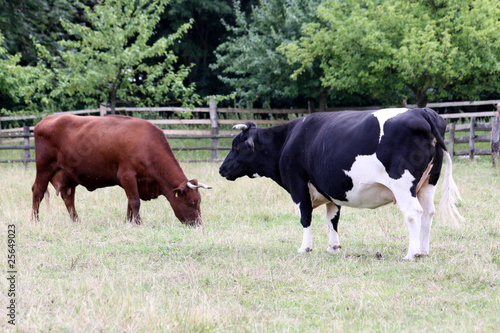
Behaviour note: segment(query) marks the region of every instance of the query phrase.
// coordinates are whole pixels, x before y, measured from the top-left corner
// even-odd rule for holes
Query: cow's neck
[[[160,155],[158,163],[162,166],[159,169],[159,182],[161,187],[161,191],[164,196],[170,201],[174,194],[173,190],[177,188],[181,185],[186,183],[188,180],[180,166],[179,162],[176,160],[170,147],[168,147],[169,152]]]
[[[283,125],[260,130],[258,133],[258,141],[260,145],[259,149],[262,157],[257,168],[259,176],[267,177],[270,178],[283,187],[283,183],[279,169],[279,162],[283,146],[286,136],[286,127]]]

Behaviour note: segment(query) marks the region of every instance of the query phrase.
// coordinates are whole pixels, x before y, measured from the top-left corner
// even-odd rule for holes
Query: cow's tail
[[[442,131],[438,129],[437,120],[439,116],[433,109],[425,108],[424,116],[431,128],[432,133],[436,139],[437,146],[441,148],[444,156],[446,159],[446,166],[444,174],[443,191],[443,195],[439,205],[439,210],[442,220],[452,221],[458,227],[458,221],[465,220],[460,214],[457,208],[457,202],[461,200],[461,197],[457,186],[452,175],[452,159],[447,150],[444,139],[444,128],[442,135]]]
[[[452,159],[449,153],[445,150],[443,150],[444,155],[446,158],[446,167],[444,175],[443,189],[443,193],[442,198],[439,205],[439,209],[441,217],[445,220],[452,221],[458,227],[458,221],[464,219],[460,214],[457,208],[457,202],[461,200],[461,197],[457,186],[453,178],[452,173]]]

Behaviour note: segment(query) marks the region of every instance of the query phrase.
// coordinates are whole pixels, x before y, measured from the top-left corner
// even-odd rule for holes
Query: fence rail
[[[0,139],[7,137],[10,138],[23,138],[23,146],[18,145],[10,146],[0,146],[0,150],[8,150],[23,149],[23,159],[14,159],[0,160],[0,163],[12,163],[21,162],[27,167],[30,162],[36,162],[31,156],[31,150],[36,147],[30,144],[30,138],[33,137],[32,130],[29,126],[25,126],[22,128],[23,132],[22,134],[15,133],[9,133],[5,134],[0,132]]]
[[[211,151],[211,157],[203,159],[180,160],[186,162],[213,162],[222,161],[218,152],[231,150],[229,146],[220,145],[219,139],[233,138],[240,131],[227,130],[232,125],[250,120],[260,125],[274,125],[286,123],[290,119],[270,119],[269,115],[288,116],[300,116],[308,113],[308,109],[249,109],[217,108],[216,102],[211,102],[208,108],[202,108],[186,109],[174,107],[136,108],[116,108],[116,112],[174,112],[187,111],[205,113],[209,113],[209,119],[149,119],[151,123],[164,127],[163,131],[170,140],[199,139],[211,140],[211,145],[188,147],[171,147],[175,151]],[[492,155],[493,167],[497,164],[500,129],[499,124],[500,118],[496,117],[497,112],[466,112],[468,113],[446,114],[441,114],[449,123],[446,130],[449,134],[449,138],[446,142],[449,152],[454,156],[466,156],[471,159],[479,155]],[[9,150],[23,150],[23,159],[16,158],[0,160],[0,163],[22,162],[26,166],[31,162],[35,161],[30,154],[34,147],[30,142],[32,135],[33,127],[25,126],[21,128],[0,130],[0,147],[0,151]],[[430,103],[428,107],[446,107],[488,105],[494,105],[500,101],[495,101]],[[66,114],[98,114],[103,117],[111,110],[102,106],[98,109],[81,110],[64,112]],[[0,117],[0,121],[22,121],[40,119],[40,116],[34,116],[16,117]],[[267,119],[239,119],[253,115],[267,115]],[[456,151],[456,145],[468,143],[468,149]],[[485,149],[484,143],[480,149],[477,144],[487,142],[491,143],[491,149]],[[362,107],[360,108],[349,108],[354,110],[377,109],[377,107]],[[479,122],[478,119],[491,119],[491,122]],[[12,144],[20,140],[24,141],[22,145]],[[467,123],[457,124],[456,120],[467,121]],[[180,126],[184,129],[172,129],[176,126]],[[478,134],[478,132],[488,132],[488,134]],[[460,133],[468,133],[468,135],[460,135]]]

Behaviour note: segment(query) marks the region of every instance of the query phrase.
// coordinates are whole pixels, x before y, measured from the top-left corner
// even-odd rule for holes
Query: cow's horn
[[[234,125],[233,128],[233,129],[245,131],[248,130],[248,126],[245,124],[236,124],[238,125]]]
[[[194,189],[196,189],[200,187],[199,185],[195,185],[190,182],[186,182],[188,183],[186,184],[189,188]]]
[[[201,187],[205,189],[210,189],[213,187],[208,185],[207,185],[200,182],[198,182],[199,187]]]
[[[198,182],[198,185],[196,185],[190,182],[186,182],[188,183],[186,184],[189,188],[194,189],[200,188],[211,189],[212,187],[208,185]]]

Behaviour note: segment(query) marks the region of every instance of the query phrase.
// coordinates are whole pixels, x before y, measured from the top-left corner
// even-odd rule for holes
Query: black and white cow
[[[220,175],[231,181],[244,176],[252,178],[260,176],[269,177],[290,193],[293,200],[300,210],[303,233],[303,240],[298,252],[308,252],[312,250],[311,222],[313,209],[326,203],[326,218],[330,231],[329,243],[327,251],[334,254],[339,252],[341,248],[337,230],[341,206],[364,208],[375,208],[393,202],[398,204],[409,230],[409,248],[405,259],[413,260],[417,256],[427,255],[429,251],[429,237],[432,220],[435,209],[433,201],[436,187],[445,155],[447,162],[442,203],[450,218],[454,219],[457,214],[455,199],[460,196],[452,177],[452,163],[443,140],[446,123],[435,111],[427,108],[410,109],[398,108],[373,111],[347,111],[327,113],[316,113],[295,119],[283,125],[260,129],[251,121],[233,127],[243,131],[234,138],[231,150],[220,168]]]

